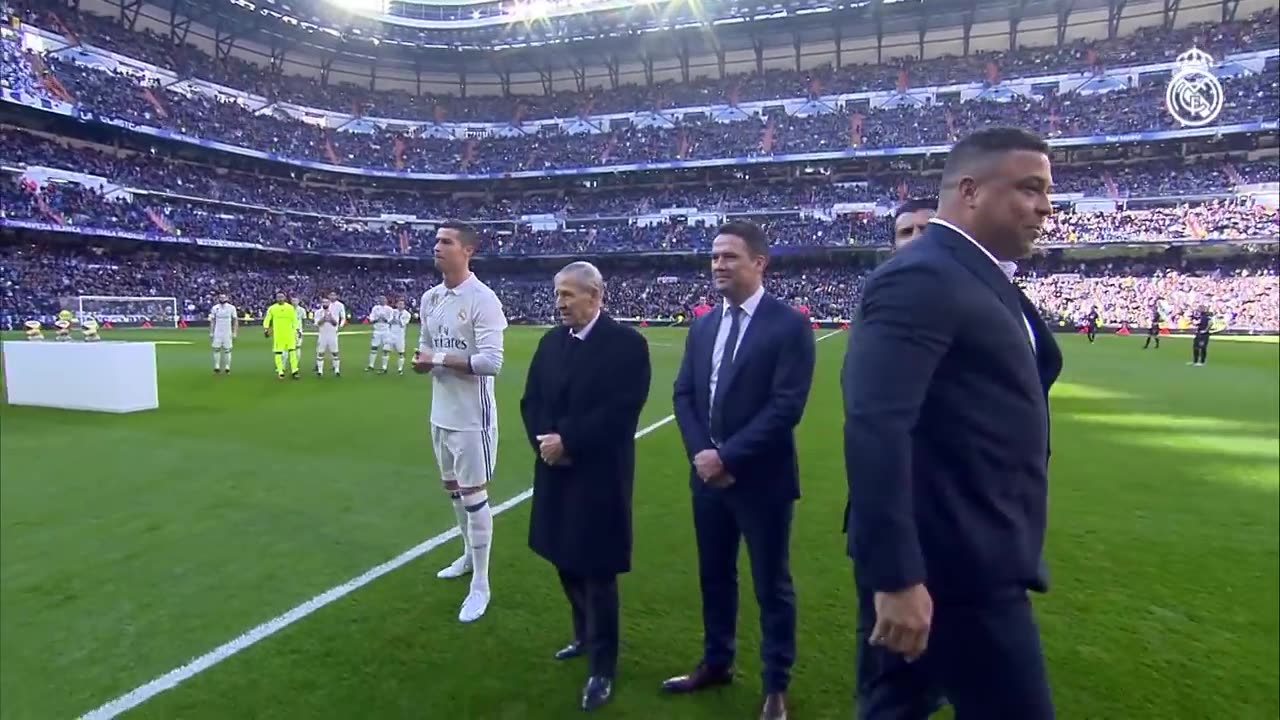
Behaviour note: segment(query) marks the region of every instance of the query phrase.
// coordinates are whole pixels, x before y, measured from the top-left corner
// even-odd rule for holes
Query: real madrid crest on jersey
[[[1196,47],[1178,56],[1174,73],[1166,90],[1166,106],[1170,114],[1184,127],[1200,127],[1212,123],[1222,111],[1224,103],[1224,88],[1212,71],[1215,61],[1209,54]]]
[[[465,323],[467,319],[466,309],[460,309],[458,315],[458,322]]]

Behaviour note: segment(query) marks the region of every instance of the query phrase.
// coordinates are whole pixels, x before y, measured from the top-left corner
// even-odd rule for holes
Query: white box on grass
[[[46,342],[8,341],[3,343],[4,383],[8,404],[48,407],[72,410],[125,413],[159,408],[155,344],[150,342]]]

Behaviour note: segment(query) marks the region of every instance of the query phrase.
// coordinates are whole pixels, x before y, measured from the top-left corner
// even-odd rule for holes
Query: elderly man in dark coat
[[[593,710],[609,701],[616,670],[619,634],[618,574],[629,572],[632,544],[631,512],[637,424],[648,394],[651,370],[647,342],[637,330],[619,324],[602,311],[604,285],[600,272],[588,262],[572,262],[554,278],[557,304],[563,325],[544,334],[532,360],[520,407],[527,436],[537,454],[528,546],[555,566],[572,610],[574,640],[554,656],[562,661],[586,653],[590,675],[580,697],[583,710]]]

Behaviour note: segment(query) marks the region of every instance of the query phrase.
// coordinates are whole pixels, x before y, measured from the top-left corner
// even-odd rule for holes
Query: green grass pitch
[[[0,717],[16,719],[75,718],[451,527],[453,513],[440,492],[427,438],[429,384],[425,378],[366,375],[366,338],[344,336],[345,377],[317,380],[309,371],[315,338],[308,338],[301,382],[277,382],[266,342],[250,328],[237,342],[234,375],[215,378],[203,330],[118,332],[112,336],[181,341],[158,347],[161,410],[122,417],[0,406]],[[1207,368],[1188,367],[1189,341],[1171,337],[1159,351],[1141,349],[1142,337],[1104,337],[1091,347],[1082,336],[1064,335],[1065,373],[1055,389],[1048,559],[1054,587],[1036,603],[1060,718],[1113,720],[1188,719],[1274,720],[1280,713],[1280,447],[1280,360],[1276,343],[1213,342]],[[466,585],[433,577],[461,547],[453,540],[125,713],[135,718],[408,718],[559,719],[573,716],[586,667],[549,657],[570,638],[569,613],[553,571],[526,548],[528,505],[523,503],[497,518],[492,571],[494,601],[482,622],[464,627],[455,619]],[[692,668],[701,651],[700,612],[686,468],[674,423],[638,439],[635,570],[622,580],[623,645],[616,697],[600,716],[641,720],[747,718],[759,711],[758,623],[744,556],[737,684],[696,697],[662,697],[659,681]],[[845,335],[822,341],[813,393],[800,432],[804,496],[797,509],[792,549],[799,608],[799,653],[791,692],[794,717],[851,718],[855,601],[840,525],[845,495],[838,376]],[[498,382],[501,439],[495,502],[528,488],[533,453],[521,440],[518,400],[539,329],[510,330],[505,370]],[[665,419],[683,342],[680,330],[650,329],[654,383],[641,425]]]

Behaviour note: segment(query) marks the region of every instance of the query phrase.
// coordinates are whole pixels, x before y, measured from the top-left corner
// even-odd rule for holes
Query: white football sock
[[[468,529],[468,514],[465,508],[463,497],[458,493],[451,493],[450,495],[461,537],[464,543],[463,558],[469,558],[471,554],[471,541]]]
[[[224,369],[228,371],[231,369],[232,352],[228,350],[224,355]]]
[[[319,354],[316,357],[316,373],[323,376],[323,356]]]
[[[404,368],[405,364],[405,357],[402,353],[398,359],[398,372],[403,373]]]
[[[389,353],[384,353],[382,360],[382,370],[386,371],[388,369],[389,361]]]
[[[374,368],[376,362],[377,354],[377,349],[371,349],[369,357],[368,366],[370,369]]]
[[[493,528],[492,510],[488,502],[487,492],[483,489],[463,497],[468,516],[467,525],[467,535],[469,539],[470,552],[473,562],[473,574],[471,584],[471,591],[489,593],[489,584],[488,571]]]
[[[221,358],[222,356],[221,351],[213,350],[214,370],[221,370]]]
[[[335,374],[340,374],[340,360],[338,355],[334,354],[331,361],[332,363],[332,368]]]

